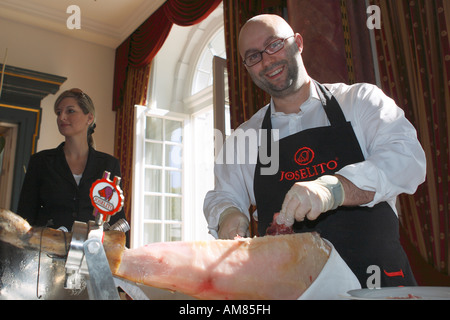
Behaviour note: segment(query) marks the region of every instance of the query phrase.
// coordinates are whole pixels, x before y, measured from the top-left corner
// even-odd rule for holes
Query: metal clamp
[[[89,271],[88,292],[91,300],[120,300],[119,295],[112,276],[103,246],[99,239],[93,238],[84,242],[84,251]]]
[[[72,238],[65,266],[66,272],[66,280],[64,286],[67,289],[75,290],[79,290],[83,289],[84,285],[84,276],[82,275],[87,275],[89,273],[84,256],[84,249],[83,245],[87,238],[89,230],[88,228],[88,224],[83,222],[75,221],[72,227]]]
[[[80,290],[87,286],[89,297],[94,300],[104,300],[119,299],[119,297],[103,246],[102,242],[103,230],[103,226],[91,221],[87,224],[82,222],[75,221],[72,229],[73,233],[69,251],[65,266],[66,270],[66,274],[65,289]]]

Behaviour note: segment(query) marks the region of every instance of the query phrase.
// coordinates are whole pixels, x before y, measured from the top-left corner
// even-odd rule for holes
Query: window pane
[[[145,164],[149,165],[153,165],[162,166],[162,151],[163,145],[159,143],[156,143],[146,142],[145,147]]]
[[[144,244],[152,243],[157,242],[161,242],[161,224],[157,223],[145,223],[144,226],[144,237],[143,235]]]
[[[181,220],[181,215],[182,209],[181,207],[182,203],[181,198],[175,197],[167,197],[166,200],[166,220],[182,221]]]
[[[168,170],[165,175],[166,177],[166,192],[169,193],[177,194],[181,194],[181,172]]]
[[[206,72],[210,72],[212,68],[213,55],[212,54],[210,50],[208,49],[206,52],[205,50],[203,56],[201,59],[200,63],[198,67],[199,69]]]
[[[162,133],[163,123],[163,119],[159,118],[149,117],[147,117],[146,122],[146,139],[160,140],[161,141],[163,137]]]
[[[145,173],[144,190],[146,192],[162,192],[162,183],[161,185],[162,170],[158,169],[145,169]]]
[[[174,168],[181,169],[182,161],[182,146],[166,145],[166,166]]]
[[[213,39],[210,44],[215,55],[217,55],[223,58],[226,58],[226,51],[224,39],[224,33],[222,28],[222,31],[217,34]]]
[[[208,87],[210,79],[210,75],[211,74],[200,71],[197,71],[196,78],[194,82],[194,89],[192,93],[193,94],[197,93],[198,92],[207,87]]]
[[[165,241],[181,241],[182,237],[181,236],[181,225],[179,224],[167,224],[165,227]]]
[[[183,154],[184,150],[183,141],[183,121],[171,120],[163,118],[149,116],[145,118],[146,124],[144,147],[144,158],[140,165],[143,165],[144,184],[143,188],[138,190],[142,193],[143,208],[140,214],[143,219],[143,238],[138,240],[145,243],[143,244],[164,241],[182,241],[182,182]]]
[[[182,141],[182,124],[180,121],[166,120],[165,125],[165,140],[168,141],[181,143]]]
[[[160,196],[145,196],[144,201],[144,219],[160,220],[161,218],[161,202],[162,200]]]

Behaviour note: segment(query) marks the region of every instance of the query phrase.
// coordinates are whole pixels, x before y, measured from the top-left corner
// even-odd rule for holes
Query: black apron
[[[258,215],[258,234],[263,237],[275,214],[280,211],[285,195],[295,182],[314,180],[323,175],[331,175],[345,166],[364,161],[364,157],[350,122],[346,121],[345,117],[335,97],[322,85],[313,80],[331,126],[308,129],[279,140],[279,168],[278,173],[271,175],[260,174],[261,168],[271,166],[262,164],[258,156],[254,179],[254,191]],[[295,222],[293,226],[295,233],[316,231],[324,238],[330,241],[357,277],[363,288],[378,284],[383,287],[416,285],[408,260],[399,241],[399,223],[396,215],[388,203],[383,202],[371,207],[340,207],[322,214],[314,221]],[[266,129],[269,141],[271,137],[271,111],[269,106],[262,124],[262,129]],[[267,156],[271,152],[269,142]]]

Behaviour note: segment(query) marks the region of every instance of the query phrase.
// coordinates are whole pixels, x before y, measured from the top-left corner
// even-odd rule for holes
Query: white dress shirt
[[[324,84],[337,100],[347,120],[350,121],[366,161],[346,166],[335,173],[345,177],[361,189],[376,192],[373,201],[364,205],[370,207],[384,201],[388,202],[396,213],[396,197],[402,193],[413,194],[419,185],[424,182],[426,173],[426,161],[424,152],[417,138],[416,130],[406,118],[402,110],[376,86],[369,84],[361,84],[347,85],[342,83]],[[267,108],[271,107],[271,119],[274,132],[278,129],[279,139],[307,129],[331,125],[320,101],[315,87],[311,81],[310,97],[300,106],[298,114],[286,114],[275,111],[273,102],[262,108],[232,133],[225,143],[216,160],[215,169],[215,189],[207,193],[204,204],[204,211],[210,233],[217,238],[218,223],[221,212],[230,207],[236,207],[249,217],[248,207],[256,204],[253,189],[253,181],[259,144],[239,137],[251,131],[257,133],[259,142],[259,133]],[[245,161],[226,161],[223,155],[224,150],[234,150],[238,159],[245,159]],[[253,216],[257,219],[257,210]]]

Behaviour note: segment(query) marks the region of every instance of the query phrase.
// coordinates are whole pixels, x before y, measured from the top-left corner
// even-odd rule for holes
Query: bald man
[[[295,232],[319,232],[321,236],[331,242],[358,278],[362,286],[366,287],[371,275],[372,266],[379,267],[382,286],[416,285],[406,256],[399,242],[398,218],[395,206],[396,198],[401,193],[412,194],[425,179],[425,156],[414,128],[394,102],[375,86],[368,84],[348,85],[341,83],[323,85],[310,78],[302,61],[303,40],[282,17],[274,15],[260,15],[248,20],[241,30],[239,38],[239,51],[246,69],[256,85],[271,95],[271,103],[262,108],[248,121],[241,125],[225,143],[224,151],[229,143],[242,143],[233,149],[248,154],[259,153],[256,163],[215,163],[215,188],[205,196],[204,210],[211,234],[219,238],[231,238],[248,235],[250,204],[257,206],[258,234],[263,237],[276,212],[280,213],[275,220],[280,224],[291,226]],[[253,130],[258,132],[258,141],[277,141],[277,174],[265,174],[263,169],[271,165],[261,160],[261,146],[248,144],[240,137]],[[267,134],[266,140],[260,138]]]

